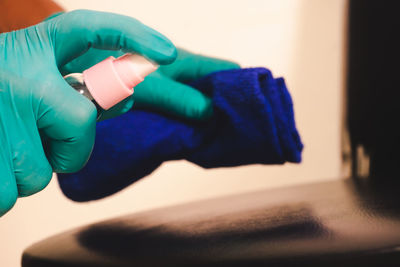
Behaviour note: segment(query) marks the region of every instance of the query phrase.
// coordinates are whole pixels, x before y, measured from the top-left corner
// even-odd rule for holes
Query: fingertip
[[[0,217],[9,211],[14,205],[17,199],[18,195],[18,191],[12,167],[12,163],[6,159],[9,159],[8,155],[8,151],[3,148],[0,152]],[[4,141],[6,139],[2,139],[1,132],[0,130],[0,140]]]
[[[161,65],[170,64],[175,61],[178,55],[177,49],[171,40],[163,34],[152,28],[132,18],[128,17],[129,22],[135,21],[133,22],[137,24],[135,31],[132,31],[132,27],[129,27],[129,31],[126,31],[124,37],[126,42],[122,42],[121,47],[123,51],[137,53],[141,54],[151,60]]]
[[[77,172],[85,166],[89,158],[94,145],[95,133],[95,129],[97,114],[96,107],[87,106],[88,110],[83,109],[76,112],[72,117],[71,121],[66,122],[66,126],[69,125],[69,132],[63,140],[50,140],[49,142],[51,151],[49,155],[49,161],[54,171],[58,173],[68,173]]]
[[[28,173],[23,173],[25,177],[17,177],[17,181],[20,181],[20,183],[17,183],[18,191],[18,197],[24,197],[32,195],[41,191],[48,185],[52,177],[52,169],[49,163],[45,162],[41,167],[39,164],[32,164],[32,166],[27,166],[29,171],[30,167],[36,166],[35,170]]]
[[[222,59],[212,58],[203,57],[203,58],[199,57],[199,68],[202,69],[198,72],[203,74],[203,76],[210,73],[220,71],[235,69],[239,69],[241,68],[239,64],[235,62],[227,60]]]
[[[119,103],[110,109],[108,110],[104,110],[100,113],[99,120],[100,121],[116,117],[125,113],[131,109],[134,103],[134,101],[133,97],[128,97],[128,98]]]
[[[51,112],[47,112],[39,121],[39,127],[42,131],[45,138],[46,155],[54,172],[62,173],[75,172],[79,170],[85,165],[89,158],[94,144],[96,124],[97,112],[95,105],[87,99],[68,88],[64,91],[72,93],[65,93],[63,99],[64,104],[58,105],[53,102],[51,108]]]
[[[199,54],[194,54],[178,47],[177,52],[178,53],[176,62],[170,66],[162,66],[158,69],[168,77],[177,81],[185,83],[189,83],[194,80],[201,78],[209,74],[214,72],[227,70],[232,69],[238,69],[241,67],[238,63],[228,60],[210,57]]]
[[[176,48],[172,42],[168,39],[166,37],[162,36],[160,41],[157,43],[159,43],[159,47],[154,46],[152,50],[146,50],[141,52],[142,55],[155,62],[160,65],[167,65],[173,63],[176,59],[178,55],[178,52]]]
[[[54,160],[50,160],[50,161],[54,167],[53,168],[55,173],[73,173],[77,172],[83,168],[86,165],[87,161],[86,159],[83,163],[80,161],[74,161],[74,162],[70,160],[65,164],[61,163],[61,162],[59,159],[56,164]]]
[[[6,190],[4,191],[6,192],[0,192],[0,217],[2,216],[10,210],[15,204],[17,200],[18,194],[18,193],[15,187],[15,190],[14,190],[10,188]]]
[[[173,63],[176,59],[178,54],[176,47],[172,44],[172,42],[168,40],[169,42],[168,49],[166,49],[165,59],[161,62],[159,63],[165,65]]]
[[[130,110],[133,107],[134,101],[133,97],[130,97],[128,101],[125,103],[121,109],[120,115],[121,114],[123,114]]]
[[[231,61],[225,61],[224,68],[225,70],[232,69],[240,69],[241,67],[238,63]]]
[[[196,103],[191,106],[191,110],[187,115],[188,118],[191,119],[204,121],[209,119],[212,117],[213,113],[213,107],[212,100],[206,96],[202,96]]]

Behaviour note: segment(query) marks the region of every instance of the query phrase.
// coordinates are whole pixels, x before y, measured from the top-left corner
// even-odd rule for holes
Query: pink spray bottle
[[[146,76],[156,70],[158,67],[142,56],[135,54],[130,54],[128,53],[118,58],[110,57],[100,62],[81,73],[75,73],[69,74],[64,77],[67,82],[81,94],[94,102],[98,106],[105,110],[110,108],[133,94],[133,87],[143,81]]]

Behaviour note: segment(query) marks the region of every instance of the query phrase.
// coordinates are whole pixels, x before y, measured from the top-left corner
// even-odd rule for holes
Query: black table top
[[[346,179],[243,194],[196,202],[129,215],[81,227],[46,239],[26,249],[23,255],[23,267],[70,266],[315,266],[400,266],[400,187],[387,185],[375,185],[365,181]]]

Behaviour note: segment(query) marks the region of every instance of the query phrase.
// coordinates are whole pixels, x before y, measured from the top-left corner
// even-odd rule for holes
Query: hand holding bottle
[[[134,87],[134,94],[108,110],[102,110],[100,119],[102,120],[120,115],[125,112],[133,106],[133,108],[142,107],[163,113],[194,120],[204,120],[208,118],[212,115],[212,104],[210,98],[187,84],[212,72],[230,69],[239,68],[239,65],[233,62],[216,58],[195,54],[183,49],[178,48],[177,59],[171,64],[161,66],[154,72],[147,76],[144,81]],[[91,48],[84,54],[78,57],[59,69],[65,75],[72,73],[80,73],[108,57],[112,56],[117,58],[125,54],[121,51],[114,51]]]
[[[90,48],[116,50],[138,53],[159,64],[167,64],[173,62],[176,56],[176,49],[170,41],[159,33],[129,17],[108,13],[81,10],[77,10],[59,16],[26,29],[0,34],[0,208],[0,216],[7,212],[14,204],[18,196],[28,196],[41,190],[48,184],[53,172],[71,172],[79,170],[86,162],[92,150],[95,132],[96,109],[93,103],[71,88],[60,73],[59,68],[86,52]],[[118,106],[123,110],[123,104],[130,105],[129,101]]]

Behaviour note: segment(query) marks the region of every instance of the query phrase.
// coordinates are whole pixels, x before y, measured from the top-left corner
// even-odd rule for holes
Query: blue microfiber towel
[[[62,190],[67,197],[76,201],[87,201],[102,198],[118,191],[152,172],[163,162],[169,160],[185,159],[206,168],[223,167],[260,163],[265,164],[282,164],[286,162],[300,162],[303,145],[296,129],[291,98],[282,78],[274,79],[270,71],[264,68],[249,68],[216,72],[196,81],[191,85],[212,98],[214,109],[214,113],[211,119],[205,122],[188,121],[145,110],[132,110],[121,116],[98,123],[94,150],[88,164],[79,172],[72,174],[59,174],[59,182]]]

